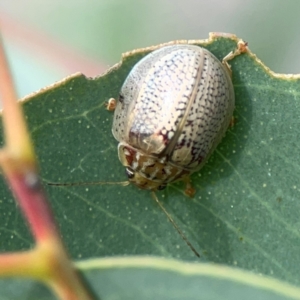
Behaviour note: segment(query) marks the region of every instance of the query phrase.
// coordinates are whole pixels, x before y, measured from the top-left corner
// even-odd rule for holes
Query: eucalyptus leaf
[[[45,182],[62,182],[119,181],[126,180],[124,169],[117,157],[117,144],[111,133],[113,115],[105,109],[105,102],[112,97],[117,98],[121,85],[135,63],[154,48],[147,48],[124,55],[122,63],[111,68],[109,72],[95,79],[76,74],[23,100],[23,106],[41,168],[41,177],[44,182],[66,245],[73,259],[84,259],[125,255],[151,255],[197,262],[210,262],[232,266],[277,278],[298,285],[300,284],[300,260],[299,183],[300,167],[298,130],[299,126],[300,86],[299,76],[288,76],[273,74],[250,52],[237,57],[230,62],[236,96],[235,123],[204,168],[192,176],[193,186],[198,190],[193,200],[184,195],[184,185],[180,183],[169,185],[165,191],[156,193],[159,199],[201,255],[200,259],[193,254],[152,199],[149,192],[140,190],[133,186],[124,187],[116,185],[57,187],[47,186]],[[0,251],[11,251],[29,249],[34,243],[8,188],[1,181],[0,198]],[[189,41],[205,47],[220,59],[235,49],[237,40],[225,36],[202,41]]]
[[[202,299],[221,300],[233,300],[237,299],[250,300],[256,299],[267,300],[285,300],[300,299],[300,289],[280,281],[237,269],[217,265],[196,263],[187,263],[159,258],[143,257],[116,257],[112,258],[92,259],[76,263],[80,270],[94,292],[96,299],[107,300],[146,300],[150,299],[165,300],[197,300]],[[38,282],[28,280],[12,279],[0,280],[1,300],[51,300],[56,299],[45,286]]]

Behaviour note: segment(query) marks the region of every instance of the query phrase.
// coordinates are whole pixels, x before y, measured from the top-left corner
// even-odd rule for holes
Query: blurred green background
[[[300,22],[300,0],[254,0],[250,1],[234,0],[223,1],[219,0],[153,0],[149,1],[141,0],[30,0],[21,1],[11,0],[0,0],[0,21],[2,32],[8,52],[20,98],[77,71],[81,72],[89,76],[96,76],[120,60],[121,53],[134,49],[166,42],[177,39],[204,39],[208,37],[208,33],[213,31],[234,33],[239,37],[249,42],[250,49],[268,66],[275,72],[286,73],[298,73],[300,69],[300,56],[299,52],[300,38],[298,33]]]

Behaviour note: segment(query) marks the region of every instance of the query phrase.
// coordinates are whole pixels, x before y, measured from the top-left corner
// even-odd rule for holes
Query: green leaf
[[[78,264],[85,278],[89,283],[98,299],[105,300],[113,299],[118,300],[139,300],[143,299],[172,300],[182,299],[189,300],[197,299],[226,300],[238,299],[249,300],[257,299],[272,300],[283,300],[300,299],[300,289],[273,279],[228,267],[205,264],[189,264],[173,260],[144,257],[128,258],[107,258],[83,261]],[[8,279],[0,281],[1,299],[12,300],[49,300],[54,298],[44,286],[37,282],[27,280]]]
[[[300,98],[299,91],[300,83],[298,77],[276,76],[269,71],[250,53],[236,57],[231,63],[236,97],[235,126],[230,130],[205,167],[191,178],[197,191],[193,199],[186,198],[183,191],[183,183],[171,184],[164,192],[157,193],[158,197],[201,255],[200,260],[193,254],[152,199],[149,192],[139,190],[133,186],[122,187],[113,185],[62,187],[47,187],[49,196],[67,246],[73,259],[121,255],[152,255],[177,258],[184,260],[212,262],[238,267],[278,278],[299,285],[300,246],[299,197],[300,186],[298,180],[300,171],[298,127]],[[151,49],[126,54],[122,64],[101,77],[91,80],[79,74],[73,76],[24,100],[24,109],[41,166],[41,177],[46,182],[119,181],[125,180],[124,169],[117,158],[117,143],[111,134],[112,114],[105,110],[105,102],[111,97],[117,97],[123,81],[134,64]],[[0,251],[8,251],[29,248],[33,242],[9,190],[1,183],[0,204]],[[236,41],[225,37],[193,42],[207,48],[220,59],[236,47]]]

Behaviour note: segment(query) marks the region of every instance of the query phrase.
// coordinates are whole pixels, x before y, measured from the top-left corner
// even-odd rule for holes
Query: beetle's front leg
[[[186,187],[185,191],[184,191],[186,195],[192,198],[192,196],[193,198],[196,192],[196,189],[194,189],[191,183],[190,177],[188,176],[184,178],[183,181],[185,182],[186,186]]]
[[[117,101],[113,98],[111,98],[108,100],[109,101],[105,103],[106,109],[109,111],[113,111],[115,110]]]

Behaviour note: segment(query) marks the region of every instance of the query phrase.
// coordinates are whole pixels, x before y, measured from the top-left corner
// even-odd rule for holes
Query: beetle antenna
[[[114,184],[119,185],[126,186],[130,184],[130,182],[129,181],[113,182],[105,182],[100,181],[96,182],[83,182],[65,183],[57,183],[47,182],[47,185],[52,186],[73,186],[90,185],[106,185],[104,184],[112,185]]]
[[[187,238],[179,227],[168,212],[167,211],[157,197],[154,191],[151,192],[153,198],[160,207],[167,217],[168,219],[179,234],[181,237],[186,243],[189,247],[194,253],[197,257],[200,257],[200,255],[191,243]]]

